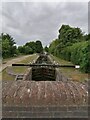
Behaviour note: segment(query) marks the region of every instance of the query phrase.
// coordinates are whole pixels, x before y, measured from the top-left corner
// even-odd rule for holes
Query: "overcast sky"
[[[58,31],[62,24],[68,24],[71,26],[75,27],[79,27],[81,28],[83,32],[87,33],[88,31],[88,3],[82,2],[78,3],[74,2],[71,3],[67,2],[62,3],[62,2],[53,3],[47,2],[43,3],[39,2],[40,3],[34,2],[35,3],[29,2],[28,3],[22,2],[6,2],[2,4],[2,31],[9,34],[14,37],[17,44],[18,45],[22,45],[26,43],[28,41],[37,40],[41,40],[44,46],[49,44],[52,40],[57,38],[58,36]]]

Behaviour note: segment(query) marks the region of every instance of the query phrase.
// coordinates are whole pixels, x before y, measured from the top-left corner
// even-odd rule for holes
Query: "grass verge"
[[[25,67],[19,66],[15,67],[17,66],[13,66],[12,69],[14,73],[20,74],[24,74],[28,68],[29,67],[27,67],[23,66]],[[34,54],[30,56],[29,57],[22,60],[16,63],[27,63],[25,64],[32,62],[34,61],[32,60],[35,60],[38,55],[36,54]],[[10,75],[6,72],[6,70],[5,68],[2,72],[2,80],[14,80],[16,78]]]
[[[88,74],[84,73],[83,74],[80,70],[79,72],[79,69],[73,68],[59,68],[59,69],[62,73],[62,74],[71,79],[75,81],[85,82],[83,81],[88,80]],[[61,64],[70,65],[74,65],[70,62],[57,57],[51,55],[51,58],[57,62],[57,63]]]

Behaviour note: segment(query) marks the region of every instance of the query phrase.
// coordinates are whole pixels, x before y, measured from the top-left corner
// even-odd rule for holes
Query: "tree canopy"
[[[40,40],[35,41],[37,42],[32,41],[28,42],[24,45],[20,46],[19,45],[17,49],[15,41],[11,35],[2,33],[0,37],[0,45],[2,49],[2,52],[1,53],[3,58],[7,58],[15,56],[19,54],[28,54],[39,53],[43,52],[43,48],[42,44]]]
[[[66,60],[68,60],[75,64],[79,64],[80,66],[81,71],[85,72],[89,72],[90,70],[90,61],[89,63],[90,59],[89,54],[90,54],[89,50],[90,46],[90,34],[84,35],[80,28],[70,27],[72,26],[66,25],[62,25],[60,29],[59,30],[59,34],[57,39],[51,42],[51,43],[49,47],[49,52],[54,55],[58,57],[60,57]]]
[[[37,40],[39,41],[36,41],[36,52],[39,53],[43,52],[43,49],[41,41]]]
[[[34,42],[34,41],[27,42],[25,45],[21,46],[18,47],[18,51],[23,54],[28,54],[39,53],[43,52],[43,47],[41,41],[37,40],[39,41]]]
[[[58,38],[60,42],[62,47],[68,46],[73,44],[74,43],[79,42],[83,40],[83,34],[80,28],[77,28],[71,27],[68,25],[62,25],[60,29],[59,28],[59,33]]]
[[[45,52],[49,52],[49,49],[46,45],[44,48]]]
[[[2,42],[2,54],[3,58],[12,57],[16,54],[16,48],[15,44],[16,44],[13,38],[8,34],[3,34],[2,32],[1,36]]]

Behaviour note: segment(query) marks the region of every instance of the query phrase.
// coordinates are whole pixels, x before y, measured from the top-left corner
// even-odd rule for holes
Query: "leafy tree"
[[[54,54],[54,51],[59,43],[59,40],[57,39],[53,41],[52,41],[49,47],[49,52],[53,54]]]
[[[57,40],[52,41],[49,47],[49,52],[54,55],[58,57],[60,57],[66,60],[70,61],[75,64],[79,64],[80,66],[80,70],[84,72],[89,73],[90,71],[90,51],[89,53],[90,49],[90,34],[86,35],[83,34],[80,28],[77,28],[71,27],[68,25],[62,25],[60,29],[59,30],[59,35]]]
[[[36,51],[36,43],[33,41],[29,42],[28,42],[24,45],[27,46],[31,49],[32,53],[35,53]]]
[[[68,58],[69,58],[71,62],[75,64],[79,64],[80,66],[81,71],[85,72],[89,72],[90,61],[89,63],[90,59],[89,55],[90,53],[89,51],[88,51],[90,46],[88,41],[84,41],[86,42],[81,42],[73,44],[72,46],[66,48],[66,50],[65,48],[63,53],[64,59],[68,60]],[[66,52],[67,54],[68,55],[65,54]],[[70,52],[70,57],[69,55]]]
[[[24,54],[25,52],[25,48],[23,46],[19,46],[18,49],[19,53],[20,53]]]
[[[59,30],[59,34],[58,38],[61,44],[61,47],[63,44],[63,47],[72,45],[74,43],[79,42],[83,40],[83,34],[80,28],[75,28],[71,27],[68,25],[62,25],[60,29]]]
[[[88,41],[90,40],[90,33],[85,35],[84,34],[84,38],[87,42]]]
[[[39,41],[36,41],[36,52],[38,53],[42,53],[43,51],[43,49],[41,41],[37,40]]]
[[[49,49],[46,45],[44,49],[47,53],[49,50]]]
[[[18,51],[23,54],[28,54],[39,53],[43,51],[43,49],[41,41],[35,41],[37,42],[30,41],[32,42],[27,42],[25,45],[21,46],[18,47]]]
[[[33,54],[34,53],[33,49],[28,46],[24,46],[25,51],[23,52],[26,54]]]
[[[3,34],[2,32],[1,36],[2,40],[2,57],[4,58],[11,57],[15,56],[13,55],[16,54],[16,48],[14,39],[8,34]]]

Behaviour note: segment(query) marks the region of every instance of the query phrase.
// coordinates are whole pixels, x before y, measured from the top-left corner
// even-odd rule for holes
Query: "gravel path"
[[[6,68],[7,66],[11,66],[13,64],[17,62],[21,62],[20,61],[25,59],[30,56],[33,56],[31,55],[26,55],[28,56],[23,56],[16,58],[13,59],[8,61],[4,64],[2,64],[2,67],[0,64],[1,68],[0,66],[0,72]]]

